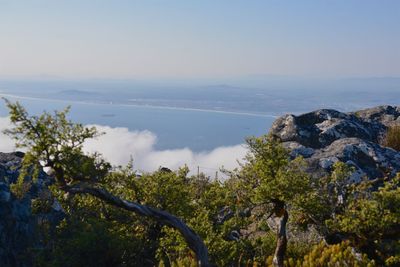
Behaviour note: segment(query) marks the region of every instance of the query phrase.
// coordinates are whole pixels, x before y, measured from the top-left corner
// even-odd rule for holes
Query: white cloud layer
[[[15,151],[15,142],[9,137],[3,133],[4,130],[10,128],[11,126],[10,122],[8,117],[0,117],[0,152],[10,152]]]
[[[167,167],[174,170],[186,164],[193,173],[197,172],[197,166],[203,172],[214,178],[216,172],[222,167],[231,170],[238,166],[237,160],[242,160],[246,154],[247,150],[244,145],[239,145],[223,147],[219,147],[211,151],[197,153],[188,148],[165,150],[157,150],[155,147],[157,140],[157,136],[153,133],[149,131],[131,131],[126,128],[115,128],[104,126],[94,125],[97,129],[105,134],[95,139],[90,140],[85,143],[84,148],[85,152],[99,152],[109,161],[115,165],[126,165],[132,156],[134,163],[134,167],[141,171],[153,171],[161,167]],[[0,152],[10,152],[15,150],[14,142],[7,136],[2,133],[3,130],[11,126],[8,118],[0,118],[0,140]]]

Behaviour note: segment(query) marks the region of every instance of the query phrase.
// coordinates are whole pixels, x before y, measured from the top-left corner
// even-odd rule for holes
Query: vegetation
[[[369,182],[366,182],[360,185],[355,193],[351,195],[345,210],[335,218],[327,222],[331,228],[342,233],[349,240],[351,245],[366,253],[370,258],[374,259],[381,265],[400,265],[400,177],[399,175],[393,179],[387,181],[375,191],[372,191],[374,185]]]
[[[289,217],[288,209],[300,209],[307,195],[312,191],[310,178],[303,170],[304,164],[300,158],[290,161],[288,151],[282,147],[277,139],[271,136],[263,136],[259,138],[251,138],[247,140],[250,150],[246,163],[236,175],[238,182],[237,186],[238,198],[245,202],[245,205],[264,211],[269,210],[269,214],[266,219],[272,216],[278,218],[276,229],[277,234],[276,238],[277,242],[273,260],[275,265],[279,266],[283,266],[287,245],[287,232],[286,227]]]
[[[400,151],[400,125],[393,125],[388,127],[386,134],[383,139],[383,145],[390,147],[398,151]]]
[[[38,214],[47,212],[54,197],[59,201],[66,214],[65,219],[52,230],[45,218],[38,227],[42,232],[41,249],[32,249],[37,266],[241,266],[397,266],[400,261],[400,195],[399,188],[400,178],[367,181],[354,185],[347,183],[352,169],[343,163],[336,163],[331,174],[320,179],[311,178],[305,171],[307,166],[302,158],[290,159],[288,152],[275,137],[266,135],[247,139],[249,153],[237,170],[225,171],[229,178],[223,181],[212,180],[203,174],[190,176],[187,166],[173,172],[163,168],[137,177],[133,162],[124,167],[113,167],[98,154],[85,154],[82,149],[85,140],[100,135],[95,128],[87,128],[67,120],[68,109],[53,114],[45,113],[40,116],[29,116],[25,109],[17,103],[7,102],[14,127],[6,131],[26,152],[20,177],[12,190],[22,199],[27,193],[43,167],[50,168],[54,183],[50,186],[51,194],[42,194],[32,201],[32,211]]]

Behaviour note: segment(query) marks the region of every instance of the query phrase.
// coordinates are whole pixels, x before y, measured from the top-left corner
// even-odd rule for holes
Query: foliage
[[[247,141],[251,153],[247,156],[247,164],[243,166],[240,175],[246,179],[252,179],[251,184],[254,188],[253,202],[262,203],[269,202],[276,199],[296,205],[302,201],[301,197],[306,194],[310,189],[309,185],[310,181],[308,176],[304,171],[305,164],[300,157],[290,161],[288,152],[275,137],[265,135],[258,138],[249,138]]]
[[[270,266],[278,238],[270,216],[281,218],[283,209],[289,213],[287,255],[286,266],[375,266],[371,258],[380,265],[397,266],[400,261],[399,225],[400,219],[400,176],[392,180],[349,184],[352,168],[342,162],[335,163],[331,174],[316,180],[305,173],[306,165],[302,158],[290,159],[289,153],[276,138],[267,135],[247,140],[250,153],[238,169],[229,173],[230,177],[224,181],[212,180],[202,174],[190,176],[187,166],[172,172],[161,168],[157,171],[137,176],[133,161],[125,167],[113,167],[97,154],[88,155],[83,153],[84,141],[100,134],[95,128],[86,128],[67,119],[68,109],[52,114],[46,112],[39,116],[30,116],[21,105],[7,102],[14,128],[7,130],[8,134],[14,137],[19,147],[27,149],[18,181],[12,187],[14,193],[22,198],[29,192],[35,177],[43,175],[42,168],[63,169],[63,175],[55,178],[55,183],[50,187],[52,195],[42,191],[38,198],[31,201],[33,214],[43,215],[51,209],[52,197],[57,198],[66,214],[65,220],[53,230],[43,221],[41,227],[48,234],[43,236],[43,248],[35,251],[36,266],[196,266],[195,256],[177,230],[105,203],[97,198],[89,195],[76,195],[72,197],[63,191],[63,187],[83,182],[101,186],[109,192],[126,200],[161,209],[178,216],[201,236],[209,251],[211,261],[218,266]],[[317,244],[323,238],[327,241],[329,236],[336,236],[345,242],[334,245]],[[311,231],[314,227],[320,236],[312,236]],[[278,210],[276,203],[283,203]]]
[[[310,185],[311,188],[308,193],[300,204],[297,209],[293,210],[293,219],[297,225],[306,230],[308,226],[312,225],[317,228],[320,234],[326,238],[332,233],[331,229],[326,225],[326,221],[334,218],[337,214],[341,214],[344,210],[347,204],[347,198],[352,194],[354,185],[349,183],[349,178],[353,172],[353,168],[344,163],[339,161],[334,164],[332,168],[332,172],[327,176],[311,180]]]
[[[18,102],[14,104],[6,100],[7,107],[9,108],[10,118],[15,127],[5,130],[5,133],[15,139],[17,148],[22,148],[28,150],[24,158],[22,169],[20,176],[13,190],[20,197],[29,190],[31,183],[38,177],[42,167],[50,167],[62,173],[62,177],[58,176],[56,180],[60,185],[71,184],[77,181],[101,182],[101,180],[109,171],[112,166],[97,154],[91,155],[85,155],[82,151],[83,144],[87,139],[96,137],[100,134],[94,127],[90,128],[85,127],[81,124],[72,122],[66,118],[70,108],[60,111],[56,111],[52,114],[45,112],[39,116],[30,116],[28,113]],[[33,176],[32,181],[27,181],[27,176]]]
[[[331,228],[341,232],[351,240],[351,244],[368,254],[368,256],[376,260],[380,263],[393,264],[400,264],[400,176],[397,177],[389,181],[384,182],[377,191],[371,191],[371,184],[366,182],[361,184],[356,188],[343,213],[328,221]]]
[[[367,255],[358,253],[350,246],[348,242],[343,242],[335,245],[328,245],[321,243],[313,246],[309,252],[309,253],[301,257],[295,258],[289,257],[285,262],[285,266],[290,267],[312,267],[341,266],[364,267],[373,267],[377,264],[372,260],[368,259]],[[266,267],[273,266],[273,256],[269,256],[262,259],[249,259],[242,262],[241,266],[245,266],[252,267],[256,266],[261,267]],[[173,262],[171,266],[196,266],[194,261],[190,258],[185,258]],[[158,266],[165,266],[165,262],[160,262]]]
[[[289,216],[289,212],[295,211],[299,211],[304,204],[308,201],[308,194],[313,193],[312,181],[310,177],[305,171],[305,164],[302,158],[298,158],[290,160],[289,152],[282,145],[279,139],[271,135],[265,135],[257,138],[254,137],[247,140],[248,146],[250,151],[246,158],[246,162],[242,165],[240,170],[235,174],[237,183],[238,192],[237,197],[245,206],[250,207],[252,215],[257,217],[256,222],[262,222],[274,215],[273,218],[280,218],[275,223],[276,239],[275,260],[279,266],[283,265],[284,258],[287,248],[287,223]]]
[[[348,242],[344,242],[334,245],[326,245],[322,243],[315,246],[310,253],[304,256],[303,260],[296,259],[290,258],[287,261],[287,266],[294,267],[306,267],[313,266],[317,267],[332,266],[348,266],[371,267],[375,266],[374,261],[369,260],[367,256],[356,252],[354,250],[349,244]]]

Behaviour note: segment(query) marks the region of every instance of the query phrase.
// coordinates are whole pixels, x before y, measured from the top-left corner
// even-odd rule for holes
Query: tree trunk
[[[278,214],[276,213],[278,215],[279,221],[277,231],[277,242],[273,260],[273,265],[277,267],[283,267],[284,265],[284,259],[286,251],[287,245],[286,225],[288,220],[288,213],[285,208],[282,208]]]
[[[62,189],[72,194],[88,194],[100,199],[111,205],[130,211],[134,212],[139,215],[149,217],[162,224],[167,225],[177,230],[181,233],[189,247],[196,255],[197,261],[199,267],[211,267],[208,256],[208,251],[202,239],[189,227],[179,218],[167,212],[136,203],[127,201],[115,196],[103,189],[98,188],[86,185],[85,183],[72,186],[67,186]]]

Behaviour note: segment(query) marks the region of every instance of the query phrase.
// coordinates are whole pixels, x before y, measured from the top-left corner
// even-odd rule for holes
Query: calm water
[[[215,112],[211,111],[205,111],[163,108],[149,107],[129,106],[110,104],[74,103],[70,103],[67,101],[60,101],[29,99],[19,99],[7,97],[13,101],[18,100],[27,108],[30,113],[37,114],[44,110],[51,111],[57,109],[61,109],[68,105],[72,106],[70,117],[73,121],[80,122],[86,124],[96,124],[105,125],[113,127],[126,127],[132,130],[148,130],[156,134],[158,138],[156,149],[168,149],[188,147],[195,151],[203,151],[213,149],[217,147],[234,145],[243,143],[246,137],[254,135],[257,136],[266,133],[271,125],[275,118],[270,116]],[[7,111],[3,103],[0,108],[0,115],[3,116],[7,115]]]
[[[125,81],[14,81],[0,80],[0,95],[5,95],[12,100],[20,100],[31,113],[40,113],[45,109],[50,111],[72,105],[71,116],[72,120],[88,124],[97,124],[115,127],[126,127],[131,130],[149,130],[158,136],[157,149],[171,149],[187,147],[198,152],[212,149],[217,147],[241,144],[247,136],[258,136],[267,132],[275,118],[265,114],[278,115],[289,113],[299,114],[321,108],[331,108],[343,111],[351,111],[384,104],[400,105],[400,78],[369,78],[361,79],[329,80],[325,81],[280,80],[275,82],[267,81],[259,87],[251,88],[226,85],[207,86],[193,85],[158,85]],[[0,104],[0,115],[4,116],[8,113],[4,106]]]

